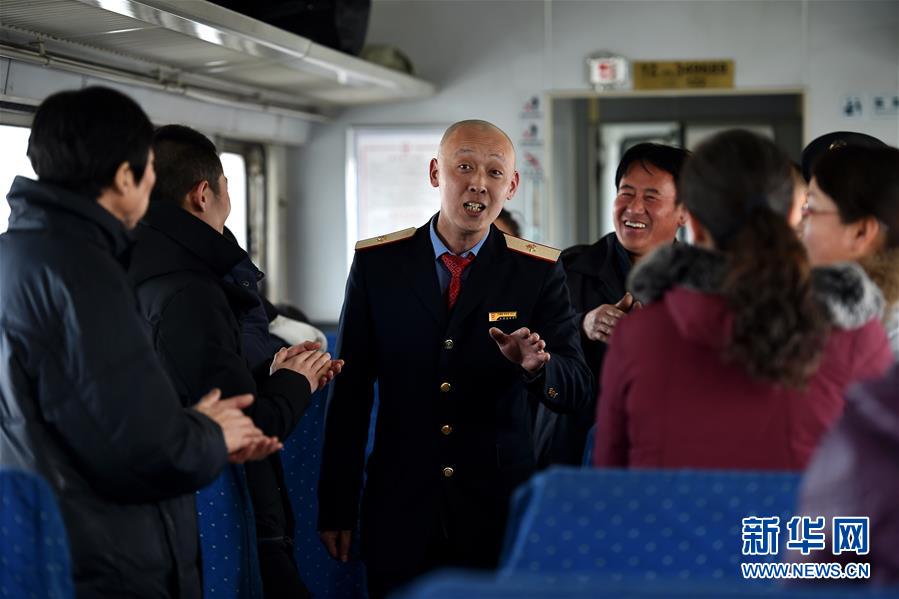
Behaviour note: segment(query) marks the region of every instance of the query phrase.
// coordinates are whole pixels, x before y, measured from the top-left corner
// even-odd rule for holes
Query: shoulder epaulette
[[[508,234],[504,234],[507,247],[511,250],[517,252],[539,259],[551,262],[556,262],[561,254],[561,250],[516,237]]]
[[[403,240],[412,237],[417,230],[413,227],[371,238],[358,241],[355,245],[355,250],[361,250],[379,246]]]

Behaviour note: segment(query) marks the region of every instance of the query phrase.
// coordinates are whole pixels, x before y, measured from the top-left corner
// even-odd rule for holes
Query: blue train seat
[[[391,599],[622,599],[739,599],[760,598],[793,599],[895,599],[899,594],[896,589],[852,586],[847,585],[771,586],[765,587],[727,584],[707,581],[596,581],[581,581],[565,578],[550,582],[542,578],[519,573],[512,577],[501,577],[481,572],[458,570],[442,570],[423,577],[391,596]]]
[[[579,580],[606,579],[611,581],[702,580],[743,582],[740,561],[777,561],[777,556],[756,557],[742,556],[742,518],[752,516],[778,516],[784,524],[793,513],[800,475],[789,473],[667,470],[623,470],[568,468],[554,468],[537,475],[517,491],[512,504],[500,571],[504,575],[522,573],[554,579],[574,576]]]
[[[342,564],[332,559],[327,553],[319,538],[317,527],[318,503],[317,492],[324,432],[325,407],[327,388],[314,394],[311,403],[294,432],[286,441],[282,456],[286,483],[296,521],[295,540],[295,556],[302,579],[314,596],[335,599],[353,599],[366,597],[363,568],[358,559]],[[326,332],[332,353],[336,345],[335,332]],[[358,539],[354,539],[353,547],[358,549]]]
[[[196,497],[198,526],[202,556],[204,597],[219,599],[263,599],[262,584],[257,552],[254,516],[243,466],[231,464],[227,466],[213,483],[197,492]]]
[[[4,468],[0,473],[0,597],[37,597],[49,599],[69,599],[74,597],[71,562],[66,531],[53,491],[43,479],[34,473]]]

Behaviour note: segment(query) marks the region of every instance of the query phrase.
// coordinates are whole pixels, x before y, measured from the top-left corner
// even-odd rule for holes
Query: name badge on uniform
[[[517,318],[517,311],[503,311],[501,312],[489,312],[488,318],[489,322],[494,322],[508,320],[513,320]]]

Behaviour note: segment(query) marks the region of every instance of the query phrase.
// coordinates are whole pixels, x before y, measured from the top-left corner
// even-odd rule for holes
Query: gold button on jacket
[[[453,349],[454,345],[454,341],[451,339],[446,339],[444,342],[444,348],[448,350]]]
[[[445,467],[443,470],[443,476],[447,478],[452,477],[454,473],[454,469],[451,467]]]
[[[440,385],[440,391],[444,393],[446,393],[450,391],[452,387],[450,383],[446,382],[445,382]]]
[[[443,425],[440,430],[443,435],[450,435],[453,431],[453,427],[450,425]]]

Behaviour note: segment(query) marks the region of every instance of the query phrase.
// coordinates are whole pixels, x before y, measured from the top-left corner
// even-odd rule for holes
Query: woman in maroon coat
[[[858,265],[842,264],[811,270],[803,247],[784,219],[792,203],[793,180],[788,160],[773,143],[743,130],[722,133],[701,145],[682,173],[680,194],[688,209],[696,246],[677,245],[659,250],[633,271],[631,289],[645,308],[619,325],[628,331],[613,336],[604,366],[598,408],[594,463],[599,466],[722,468],[802,470],[821,437],[843,412],[843,392],[850,382],[884,373],[892,359],[886,336],[879,322],[883,298]]]

